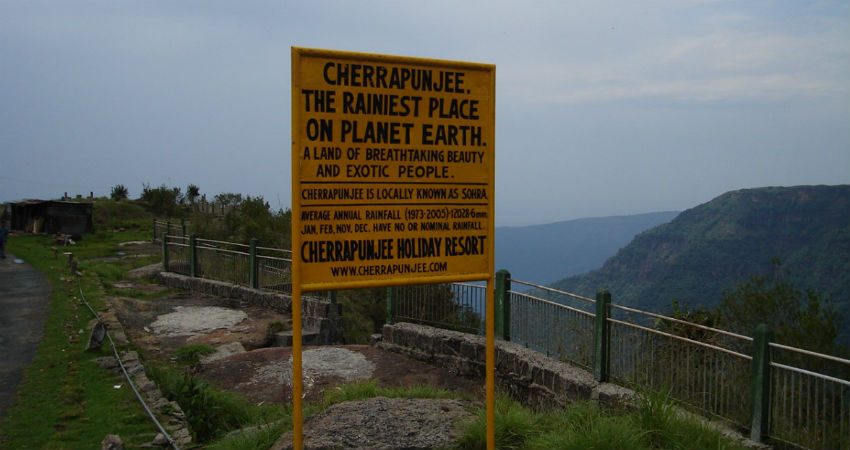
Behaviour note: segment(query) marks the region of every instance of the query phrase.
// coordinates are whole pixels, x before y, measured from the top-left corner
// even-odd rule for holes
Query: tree
[[[183,198],[179,187],[168,188],[164,184],[156,188],[152,188],[146,182],[143,186],[143,190],[139,200],[147,205],[148,210],[157,215],[162,215],[170,217],[180,215],[180,210],[179,206],[182,202]]]
[[[811,289],[802,292],[789,281],[789,272],[781,270],[781,261],[775,258],[773,262],[776,268],[775,275],[771,277],[752,276],[747,282],[737,284],[732,291],[723,293],[719,312],[724,328],[750,336],[758,324],[765,323],[773,330],[776,342],[782,344],[833,355],[847,352],[836,341],[841,324],[841,317],[835,310],[830,299]]]
[[[119,201],[128,199],[128,189],[124,185],[120,184],[114,186],[113,185],[110,196],[112,200]]]
[[[199,187],[193,184],[189,184],[186,189],[186,197],[189,201],[191,205],[194,205],[195,201],[200,194]]]

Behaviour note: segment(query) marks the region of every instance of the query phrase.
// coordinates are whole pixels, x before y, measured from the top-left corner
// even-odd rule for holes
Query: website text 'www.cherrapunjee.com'
[[[448,263],[444,261],[439,262],[421,263],[399,263],[389,264],[357,265],[335,266],[330,267],[331,274],[335,277],[356,276],[372,276],[393,275],[416,274],[446,272],[448,267]]]

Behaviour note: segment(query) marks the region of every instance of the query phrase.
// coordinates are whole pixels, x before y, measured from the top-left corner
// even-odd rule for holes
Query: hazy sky
[[[0,0],[0,200],[60,197],[62,193],[108,195],[112,186],[123,183],[136,199],[144,183],[182,187],[194,183],[209,197],[224,191],[263,196],[274,208],[290,206],[290,46],[296,46],[490,63],[497,65],[496,162],[496,225],[523,225],[586,217],[687,209],[733,189],[775,185],[850,184],[850,2],[842,1],[710,1],[688,0],[603,2],[401,1],[16,1]]]

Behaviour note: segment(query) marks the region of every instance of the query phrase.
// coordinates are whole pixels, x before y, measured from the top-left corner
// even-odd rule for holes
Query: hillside
[[[724,290],[729,290],[752,275],[769,276],[776,270],[772,262],[775,257],[782,261],[782,268],[790,272],[790,280],[800,289],[813,288],[833,299],[837,311],[845,315],[844,326],[846,331],[850,306],[850,185],[826,186],[769,187],[728,192],[706,203],[683,212],[672,221],[642,233],[597,270],[563,279],[552,284],[556,288],[589,296],[604,288],[612,291],[613,302],[650,311],[668,311],[672,300],[692,306],[715,306]]]
[[[679,213],[670,211],[634,215],[579,219],[532,226],[512,227],[497,227],[495,231],[496,269],[508,269],[515,279],[541,284],[549,283],[567,276],[583,273],[598,268],[621,248],[627,244],[639,233],[671,220]]]

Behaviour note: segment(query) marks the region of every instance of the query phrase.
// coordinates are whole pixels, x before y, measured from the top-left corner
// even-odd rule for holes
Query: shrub
[[[110,196],[111,199],[117,201],[126,200],[128,197],[128,190],[123,184],[118,184],[112,188]]]

